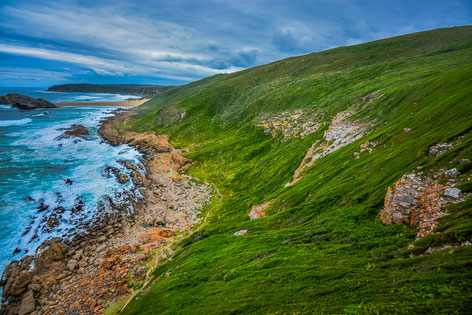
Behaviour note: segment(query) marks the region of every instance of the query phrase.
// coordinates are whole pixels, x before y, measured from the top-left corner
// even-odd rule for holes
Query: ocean
[[[124,174],[129,174],[128,170],[116,161],[126,159],[140,165],[140,153],[130,146],[124,145],[112,147],[99,137],[97,130],[100,119],[109,115],[116,107],[79,106],[22,111],[0,104],[0,275],[11,261],[33,253],[43,241],[57,236],[68,237],[79,231],[79,223],[96,218],[98,206],[110,198],[114,200],[131,188],[132,183],[120,184],[113,177],[107,178],[104,173],[105,166],[118,167]],[[125,100],[131,96],[90,93],[53,93],[30,89],[11,89],[1,88],[0,94],[17,93],[43,98],[52,102],[88,102]],[[59,129],[69,127],[73,124],[82,124],[89,132],[89,140],[73,141],[77,139],[56,140],[64,131]],[[58,219],[52,228],[47,224],[52,215]],[[74,211],[78,206],[82,209],[79,214]],[[61,213],[59,217],[54,215],[55,211]]]
[[[128,99],[135,98],[141,98],[140,96],[130,95],[111,94],[105,93],[73,93],[53,92],[45,91],[45,89],[37,88],[18,88],[0,87],[0,95],[5,95],[9,93],[16,93],[25,95],[36,98],[42,98],[47,100],[53,103],[86,102],[105,102],[124,101]]]

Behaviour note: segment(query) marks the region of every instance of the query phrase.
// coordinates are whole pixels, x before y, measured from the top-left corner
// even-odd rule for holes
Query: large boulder
[[[27,292],[21,302],[19,311],[19,315],[29,314],[30,313],[34,311],[35,311],[35,304],[36,302],[34,298],[33,291],[32,292],[31,290]]]
[[[11,93],[4,96],[0,96],[0,104],[10,105],[19,109],[26,110],[34,109],[39,108],[56,108],[57,106],[50,102],[46,100],[39,98],[34,98],[27,96],[15,93]]]

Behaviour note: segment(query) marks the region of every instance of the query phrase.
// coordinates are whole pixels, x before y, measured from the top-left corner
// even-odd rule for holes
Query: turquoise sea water
[[[107,165],[116,167],[125,173],[129,172],[116,160],[127,159],[139,164],[140,154],[132,148],[124,145],[115,147],[110,146],[98,136],[97,129],[100,119],[108,115],[117,108],[103,107],[67,107],[43,110],[20,111],[0,104],[0,274],[11,261],[33,253],[44,240],[57,236],[66,237],[78,231],[78,223],[93,219],[97,214],[97,208],[108,196],[117,201],[117,196],[131,188],[131,183],[123,185],[117,183],[114,177],[108,178],[104,175],[104,169]],[[86,127],[90,133],[88,141],[77,142],[72,139],[55,140],[65,131],[57,129],[69,127],[73,124],[80,124]],[[50,229],[46,222],[58,207],[63,207],[58,226]],[[73,209],[83,204],[83,209],[75,214]],[[66,184],[67,178],[71,181],[70,185]],[[87,97],[82,94],[73,97]],[[103,98],[113,98],[108,95]]]
[[[123,101],[132,98],[140,98],[140,96],[126,95],[113,94],[103,93],[72,93],[52,92],[48,92],[44,89],[38,88],[22,88],[0,87],[0,95],[5,95],[9,93],[17,93],[25,95],[36,98],[42,98],[47,100],[53,103],[66,102],[102,102]]]

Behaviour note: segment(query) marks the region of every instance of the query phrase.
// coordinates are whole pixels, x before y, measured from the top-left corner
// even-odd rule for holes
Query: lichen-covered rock
[[[429,156],[437,156],[443,154],[455,146],[454,145],[453,143],[439,143],[435,145],[431,147],[430,148]]]
[[[258,219],[259,218],[266,217],[265,210],[268,206],[269,207],[272,201],[268,201],[264,203],[259,205],[254,205],[249,213],[250,220]]]
[[[338,113],[334,119],[332,120],[328,129],[325,133],[322,141],[315,142],[306,154],[299,167],[295,170],[293,180],[285,185],[286,187],[294,184],[302,178],[301,174],[303,170],[313,165],[315,161],[363,137],[366,129],[366,124],[346,119],[354,113],[347,111]]]
[[[447,178],[455,178],[460,175],[460,173],[456,168],[452,168],[452,169],[446,171],[445,174]]]
[[[384,208],[379,215],[384,224],[395,224],[404,223],[414,228],[418,228],[417,239],[432,233],[434,229],[438,226],[438,219],[446,214],[440,208],[451,201],[456,201],[460,199],[461,193],[459,189],[448,186],[450,183],[443,185],[439,183],[442,178],[448,177],[447,171],[442,170],[431,176],[426,176],[421,173],[414,173],[405,175],[396,182],[393,187],[388,189],[385,198]]]
[[[444,192],[444,197],[448,199],[450,201],[457,201],[461,198],[462,194],[461,190],[457,188],[446,188]]]
[[[237,236],[241,236],[247,234],[248,231],[246,230],[242,230],[235,232],[234,235]]]
[[[312,113],[305,113],[301,110],[297,110],[292,112],[283,112],[274,116],[270,115],[264,114],[256,118],[256,126],[264,128],[264,132],[273,136],[276,136],[279,132],[283,134],[284,138],[295,137],[304,137],[318,130],[321,124],[318,120],[316,115]]]

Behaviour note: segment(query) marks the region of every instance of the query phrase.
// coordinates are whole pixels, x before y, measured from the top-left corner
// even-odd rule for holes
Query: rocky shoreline
[[[187,230],[200,221],[197,217],[201,208],[210,200],[211,188],[205,184],[200,184],[178,174],[190,166],[190,161],[181,156],[182,151],[177,150],[169,144],[169,137],[150,133],[128,133],[121,136],[114,127],[117,121],[131,115],[130,111],[117,111],[114,116],[102,120],[99,130],[100,135],[112,145],[127,144],[133,146],[143,154],[144,171],[129,161],[123,159],[122,164],[131,171],[130,176],[125,179],[121,171],[110,169],[110,173],[121,183],[131,181],[135,185],[124,202],[100,209],[100,216],[94,222],[83,227],[84,231],[69,240],[57,238],[46,241],[40,246],[35,255],[25,257],[18,261],[14,261],[6,268],[0,284],[3,286],[1,314],[56,314],[103,313],[108,304],[123,299],[144,282],[152,260],[170,255],[167,245],[172,242],[175,235]]]

